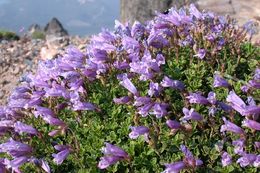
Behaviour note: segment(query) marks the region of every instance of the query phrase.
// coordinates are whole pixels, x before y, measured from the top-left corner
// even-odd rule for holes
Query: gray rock
[[[13,69],[12,73],[15,75],[19,74],[20,70],[20,68],[21,67],[17,66]]]
[[[0,91],[0,98],[1,100],[4,96],[5,95],[3,91]]]
[[[34,24],[30,26],[28,30],[28,32],[30,35],[34,33],[35,32],[42,32],[42,27],[41,29],[40,25],[36,24]]]
[[[44,30],[47,36],[49,35],[53,35],[59,37],[67,36],[68,34],[67,30],[64,29],[60,21],[56,18],[52,18],[50,22],[45,26]]]

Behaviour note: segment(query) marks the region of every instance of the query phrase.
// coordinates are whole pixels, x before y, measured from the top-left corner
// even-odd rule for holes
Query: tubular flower
[[[242,122],[242,126],[244,126],[255,130],[260,131],[260,123],[257,123],[259,122],[252,120],[246,119]]]
[[[255,105],[246,105],[243,100],[239,97],[238,97],[234,91],[230,91],[230,92],[226,100],[230,103],[233,109],[234,109],[242,115],[245,116],[257,114],[260,114],[260,107]]]
[[[53,158],[54,157],[53,161],[58,165],[62,164],[63,161],[67,158],[70,153],[70,147],[66,145],[55,145],[54,148],[58,151],[60,151],[56,154],[52,154]]]
[[[165,164],[166,169],[161,173],[179,173],[181,170],[186,168],[186,166],[184,162],[182,161],[177,161],[179,162],[175,162],[170,164]]]
[[[244,134],[244,130],[235,124],[230,122],[231,121],[226,120],[226,118],[224,117],[222,118],[225,124],[221,126],[221,128],[220,132],[230,131],[231,132],[238,134]]]
[[[133,84],[129,79],[125,73],[122,77],[122,81],[121,79],[120,84],[121,85],[127,89],[129,91],[136,96],[139,95],[139,94],[136,88]]]
[[[0,152],[5,152],[12,156],[13,157],[17,157],[31,155],[32,151],[32,149],[29,145],[19,142],[16,141],[11,138],[10,138],[8,142],[0,144]]]
[[[182,124],[181,126],[180,122],[173,120],[167,120],[166,122],[167,126],[171,129],[181,129],[182,128]]]
[[[246,154],[246,153],[242,155],[237,161],[238,165],[239,163],[241,167],[245,167],[249,165],[253,165],[256,160],[259,156],[258,156],[255,154]],[[258,161],[259,163],[259,160]],[[256,165],[257,167],[257,164]],[[258,165],[259,167],[259,164]]]
[[[131,98],[128,96],[124,96],[119,98],[114,98],[113,101],[117,104],[126,104],[131,101]]]
[[[221,156],[221,160],[223,168],[224,167],[230,165],[232,162],[232,157],[226,152],[224,152]]]
[[[237,154],[242,155],[246,152],[244,150],[245,144],[245,140],[243,139],[239,139],[234,141],[233,140],[232,144],[235,148],[234,149],[234,153]]]
[[[161,85],[164,87],[169,87],[175,89],[181,90],[181,91],[185,89],[185,85],[180,81],[176,80],[173,80],[166,76],[165,75],[161,83]]]
[[[230,84],[223,78],[219,75],[217,74],[214,75],[214,80],[213,87],[222,87],[229,88],[230,86]]]
[[[131,127],[129,128],[133,131],[129,134],[129,137],[132,139],[136,139],[141,135],[143,135],[148,136],[149,132],[149,128],[148,128],[144,126],[138,126],[136,127]]]
[[[18,134],[26,133],[28,134],[37,135],[38,131],[36,129],[29,125],[23,123],[19,121],[18,121],[14,124],[14,128],[15,132],[20,133]]]
[[[125,151],[118,147],[109,143],[104,143],[107,145],[101,149],[103,154],[106,156],[102,157],[101,158],[98,164],[98,168],[103,169],[105,169],[110,166],[118,162],[118,161],[130,159],[129,158],[128,154]]]
[[[180,147],[182,152],[183,152],[183,153],[185,157],[183,161],[185,162],[188,167],[192,167],[194,168],[198,166],[200,166],[204,163],[199,159],[196,159],[190,151],[185,145],[181,145]]]
[[[230,92],[226,100],[230,103],[233,109],[234,109],[243,115],[244,115],[244,110],[246,106],[246,105],[240,97],[238,97],[234,91],[230,91]]]
[[[205,105],[209,104],[209,100],[208,102],[207,98],[203,97],[200,93],[190,93],[189,96],[185,97],[190,101],[188,102],[193,103]]]
[[[192,120],[199,121],[203,120],[203,117],[192,108],[189,110],[187,108],[183,108],[183,112],[185,116],[180,119],[182,121]]]

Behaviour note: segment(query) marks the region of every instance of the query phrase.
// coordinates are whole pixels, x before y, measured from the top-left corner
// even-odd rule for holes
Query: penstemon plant
[[[259,47],[253,45],[247,40],[246,33],[253,34],[249,23],[242,28],[238,27],[232,19],[209,12],[199,12],[193,4],[188,8],[170,9],[168,14],[158,14],[154,19],[144,24],[136,22],[131,26],[117,21],[113,32],[104,29],[100,34],[93,36],[84,53],[73,47],[68,48],[65,54],[57,58],[39,63],[36,74],[25,77],[23,82],[13,91],[6,106],[0,107],[0,173],[13,172],[119,172],[162,172],[166,173],[185,172],[257,172],[260,162],[260,89],[260,57]]]

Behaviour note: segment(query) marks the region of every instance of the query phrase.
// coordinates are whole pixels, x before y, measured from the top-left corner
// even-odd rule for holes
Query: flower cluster
[[[143,24],[136,22],[131,27],[129,23],[123,24],[117,21],[113,33],[105,29],[99,34],[92,37],[84,53],[73,47],[69,47],[65,54],[54,59],[39,63],[37,74],[25,76],[22,80],[22,84],[13,91],[6,106],[0,107],[0,134],[3,138],[0,145],[0,172],[10,171],[21,172],[20,167],[27,163],[32,163],[46,172],[52,172],[46,160],[52,160],[55,165],[60,165],[70,157],[86,156],[87,150],[80,149],[90,142],[82,142],[89,139],[84,133],[74,134],[75,128],[84,129],[89,124],[81,122],[86,114],[97,115],[102,114],[104,120],[110,116],[101,108],[108,100],[94,100],[98,94],[115,98],[110,100],[114,104],[129,111],[129,115],[118,114],[127,120],[132,119],[130,125],[129,139],[136,139],[136,143],[140,142],[139,136],[143,135],[148,146],[152,148],[157,157],[165,154],[169,163],[173,158],[164,153],[172,153],[171,147],[182,144],[180,148],[184,155],[182,160],[166,165],[166,172],[179,172],[183,169],[200,169],[200,165],[210,162],[196,158],[204,155],[194,148],[195,158],[186,146],[190,146],[191,138],[187,139],[183,136],[193,135],[202,139],[203,137],[213,141],[220,140],[226,145],[233,145],[234,153],[229,153],[224,150],[214,154],[221,158],[222,165],[227,166],[232,164],[233,157],[238,158],[236,162],[242,167],[248,166],[259,167],[259,135],[260,125],[259,120],[260,108],[256,101],[250,96],[251,90],[259,89],[260,73],[259,67],[256,69],[254,77],[241,89],[249,95],[246,103],[237,94],[235,83],[231,83],[221,75],[226,72],[225,68],[229,69],[239,65],[240,61],[236,57],[245,39],[245,30],[237,28],[232,20],[209,12],[200,12],[192,5],[188,8],[177,9],[173,8],[166,14],[158,13],[155,19]],[[107,142],[102,151],[104,155],[98,163],[98,168],[106,169],[120,161],[126,161],[131,165],[130,154],[118,147]],[[204,87],[199,85],[195,91],[191,89],[197,84],[190,78],[199,78],[195,74],[204,73],[211,79],[216,68],[222,73],[215,73],[212,81]],[[115,83],[114,88],[118,88],[119,92],[115,92],[104,90],[112,79]],[[129,140],[110,138],[111,142],[123,142],[128,146]],[[41,141],[50,153],[43,153],[44,149],[37,147]],[[204,141],[197,141],[199,148],[203,148]],[[114,121],[111,117],[101,122]],[[100,81],[102,88],[95,88]],[[95,158],[97,153],[92,153],[91,159]],[[99,130],[103,128],[106,124],[99,125]],[[70,111],[70,116],[66,115],[65,111]],[[170,141],[169,136],[173,138],[174,144]],[[124,131],[118,128],[117,133]],[[169,146],[168,152],[163,151]],[[141,151],[131,151],[132,154]],[[256,145],[254,150],[251,144]],[[209,152],[206,157],[210,159]],[[194,70],[190,74],[188,70]],[[99,93],[93,93],[95,89]],[[132,164],[131,169],[136,165]],[[230,62],[225,64],[225,60]],[[107,105],[106,109],[111,109]]]

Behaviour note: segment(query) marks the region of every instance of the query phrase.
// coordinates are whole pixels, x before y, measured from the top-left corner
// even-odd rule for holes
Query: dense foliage
[[[7,105],[0,108],[0,132],[1,136],[0,153],[0,172],[89,172],[153,172],[208,172],[256,172],[260,162],[260,137],[259,133],[260,127],[260,90],[259,48],[249,43],[246,38],[246,33],[254,34],[252,23],[248,23],[242,28],[237,27],[233,20],[207,12],[199,12],[192,4],[189,9],[170,9],[167,14],[157,14],[155,19],[144,24],[136,22],[132,26],[116,22],[115,31],[112,32],[105,30],[92,38],[85,54],[73,47],[69,48],[66,54],[58,58],[40,63],[36,74],[25,77],[21,86],[17,87],[10,97]]]

